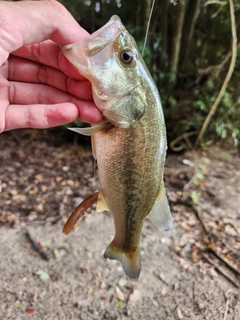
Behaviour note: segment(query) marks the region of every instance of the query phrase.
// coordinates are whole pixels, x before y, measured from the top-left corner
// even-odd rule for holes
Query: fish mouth
[[[122,30],[125,29],[120,19],[117,15],[114,15],[108,22],[108,23],[88,37],[84,38],[83,41],[86,45],[87,50],[86,50],[89,56],[93,56],[94,55],[104,48],[105,46],[111,42],[116,40]]]
[[[107,56],[110,56],[112,52],[112,47],[120,34],[125,28],[122,23],[120,19],[117,15],[114,15],[103,27],[96,31],[92,34],[82,39],[78,42],[73,44],[64,45],[60,46],[62,52],[65,56],[79,71],[82,75],[89,79],[89,73],[87,69],[94,66],[105,62]],[[112,45],[109,46],[110,42]]]
[[[108,23],[88,37],[87,37],[83,39],[83,43],[85,48],[85,52],[88,57],[92,57],[95,56],[103,50],[109,43],[114,42],[115,42],[117,38],[123,29],[125,29],[120,19],[117,15],[114,15],[108,22]],[[106,52],[103,53],[106,55]]]

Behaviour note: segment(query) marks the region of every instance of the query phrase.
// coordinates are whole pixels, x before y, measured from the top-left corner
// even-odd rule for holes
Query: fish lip
[[[115,41],[116,39],[125,28],[120,19],[117,15],[115,15],[111,17],[111,18],[103,27],[99,29],[89,36],[82,39],[82,41],[90,56],[96,55],[95,54],[100,51],[107,45],[111,42]],[[97,46],[98,50],[94,50]]]
[[[82,74],[84,76],[90,80],[88,76],[88,68],[95,64],[94,59],[90,59],[103,50],[110,42],[114,43],[117,38],[118,38],[122,31],[126,30],[120,19],[117,15],[114,15],[104,26],[96,31],[90,35],[81,39],[76,43],[64,45],[60,45],[61,51],[64,55]]]
[[[121,20],[118,15],[113,15],[105,26],[106,26],[107,29],[110,25],[114,24],[116,25],[116,29],[118,29],[118,31],[119,29],[118,34],[122,31],[126,29],[124,25],[122,24]]]

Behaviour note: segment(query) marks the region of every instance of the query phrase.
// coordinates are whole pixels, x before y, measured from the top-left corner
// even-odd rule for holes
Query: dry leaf
[[[177,313],[178,317],[180,320],[184,319],[183,315],[180,308],[177,308]]]
[[[116,288],[116,295],[119,300],[124,301],[125,299],[123,292],[117,287]]]
[[[174,291],[175,291],[179,290],[180,286],[180,283],[178,282],[177,281],[174,285]]]
[[[129,301],[127,302],[131,303],[137,301],[141,299],[142,293],[139,289],[135,289],[131,295],[130,294]]]
[[[167,291],[168,290],[164,287],[161,291],[161,293],[164,297],[166,295]]]

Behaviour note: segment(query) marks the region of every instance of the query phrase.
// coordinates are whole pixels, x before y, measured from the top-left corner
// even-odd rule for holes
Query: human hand
[[[59,49],[59,44],[73,43],[88,35],[86,31],[80,27],[67,10],[59,2],[52,0],[46,1],[26,1],[16,2],[0,1],[0,133],[11,129],[32,127],[37,128],[47,128],[71,122],[78,118],[85,122],[96,123],[102,120],[102,115],[93,102],[90,83],[78,73],[76,69],[68,62]]]

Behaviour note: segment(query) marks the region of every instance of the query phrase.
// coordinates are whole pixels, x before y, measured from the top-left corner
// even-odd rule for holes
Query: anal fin
[[[168,202],[163,181],[162,180],[159,193],[154,205],[148,217],[160,230],[165,231],[169,231],[172,227],[172,225],[173,221]]]

